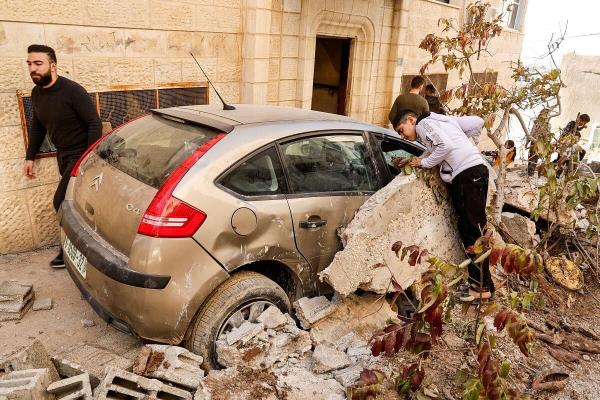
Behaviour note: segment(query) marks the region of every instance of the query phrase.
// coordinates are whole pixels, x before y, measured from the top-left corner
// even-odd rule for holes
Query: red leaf
[[[404,244],[400,241],[397,241],[392,245],[391,250],[395,252],[397,256],[403,245]]]
[[[386,265],[382,263],[378,263],[371,266],[372,269],[376,269],[381,268],[386,266]]]
[[[386,356],[390,356],[393,354],[395,345],[396,338],[396,334],[397,333],[394,332],[387,334],[384,339],[385,343],[385,352]]]

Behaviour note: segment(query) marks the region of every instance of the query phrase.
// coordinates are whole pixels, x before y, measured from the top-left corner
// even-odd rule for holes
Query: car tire
[[[250,271],[243,271],[233,275],[213,291],[197,313],[190,328],[190,333],[186,342],[186,348],[194,353],[203,357],[203,368],[207,370],[219,369],[222,365],[218,364],[215,344],[219,331],[228,318],[245,305],[257,301],[268,301],[275,305],[283,312],[288,312],[292,309],[288,296],[280,286],[270,279],[258,273]]]

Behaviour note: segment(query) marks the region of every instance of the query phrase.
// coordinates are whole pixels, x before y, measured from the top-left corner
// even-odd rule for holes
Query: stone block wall
[[[56,48],[60,74],[72,78],[91,91],[112,90],[131,85],[141,88],[176,82],[206,81],[188,53],[194,53],[228,102],[269,104],[311,108],[316,39],[319,35],[352,38],[347,107],[348,116],[387,126],[387,113],[400,88],[402,75],[417,73],[428,55],[417,47],[426,33],[438,31],[437,22],[440,17],[462,19],[466,0],[452,0],[450,5],[434,0],[97,0],[67,0],[43,1],[23,0],[0,2],[0,58],[4,61],[0,76],[0,223],[0,254],[28,250],[57,242],[56,220],[51,206],[53,192],[59,177],[54,158],[43,158],[36,161],[37,179],[29,181],[22,177],[21,171],[25,152],[16,94],[18,90],[28,93],[32,88],[25,61],[27,45],[34,43],[44,43]],[[521,49],[522,33],[508,31],[498,40],[495,56],[481,60],[476,67],[480,69],[491,68],[499,72],[499,81],[504,82],[508,74],[505,61],[517,59]],[[458,78],[450,75],[448,86],[458,83]],[[443,72],[440,66],[434,66],[430,72]],[[216,98],[212,90],[208,98],[213,102]]]

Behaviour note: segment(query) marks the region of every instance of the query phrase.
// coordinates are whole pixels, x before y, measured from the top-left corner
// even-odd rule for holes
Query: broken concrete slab
[[[503,212],[501,215],[501,224],[505,235],[505,239],[515,243],[524,248],[533,248],[536,244],[535,236],[536,232],[536,227],[535,222],[528,218],[519,214],[507,212]]]
[[[158,399],[187,400],[192,400],[192,394],[184,390],[170,386],[156,379],[150,379],[110,366],[106,367],[106,376],[96,390],[93,397],[98,400],[104,400],[118,398],[128,398],[150,400]]]
[[[465,257],[455,223],[454,211],[450,201],[443,201],[439,205],[436,196],[424,180],[412,175],[395,177],[392,182],[369,198],[361,207],[354,218],[342,234],[342,240],[345,245],[344,250],[337,253],[332,263],[319,274],[320,279],[328,283],[342,296],[347,296],[358,288],[378,293],[384,293],[395,290],[390,285],[392,274],[401,287],[406,289],[416,281],[426,269],[426,265],[409,267],[407,260],[401,261],[391,249],[393,243],[400,241],[406,245],[416,245],[429,250],[431,254],[438,255],[451,262],[461,262]],[[431,184],[438,193],[444,193],[448,199],[447,190],[437,175]],[[384,263],[388,268],[370,268],[374,265]]]
[[[349,387],[356,383],[359,380],[363,367],[361,364],[355,364],[343,369],[334,372],[333,374],[335,379],[345,388]]]
[[[22,299],[15,300],[5,301],[0,302],[0,312],[9,313],[19,313],[24,308],[26,304],[33,300],[34,295],[33,291],[29,291]]]
[[[0,396],[4,396],[10,400],[49,400],[53,397],[44,389],[50,384],[50,380],[47,369],[27,369],[29,370],[14,371],[1,378],[0,383]]]
[[[203,361],[202,357],[193,353],[182,347],[165,345],[146,345],[140,351],[139,355],[134,364],[132,369],[135,374],[142,375],[147,377],[156,378],[181,386],[191,389],[195,389],[198,387],[200,380],[204,375],[204,371],[200,367]]]
[[[326,344],[321,344],[316,346],[313,352],[313,371],[320,374],[345,368],[351,364],[351,360],[346,354]]]
[[[327,344],[335,348],[344,336],[350,333],[354,333],[356,340],[370,341],[373,333],[385,326],[388,319],[396,317],[396,313],[392,311],[388,303],[379,296],[371,294],[367,294],[362,296],[351,295],[338,302],[336,310],[326,318],[321,320],[314,324],[310,332],[311,337],[315,345],[322,344]]]
[[[244,321],[240,326],[227,333],[226,336],[227,344],[232,345],[239,341],[243,343],[246,343],[260,332],[264,330],[264,325],[261,323],[253,323],[248,321]]]
[[[324,379],[312,373],[306,369],[298,366],[287,366],[274,372],[278,379],[277,385],[286,395],[287,400],[342,400],[346,398],[343,388],[340,383],[333,379]]]
[[[304,297],[294,302],[293,306],[296,311],[296,315],[301,324],[304,329],[308,329],[316,322],[324,318],[334,312],[336,308],[336,305],[328,300],[324,295],[312,298]]]
[[[109,365],[118,368],[129,370],[133,365],[133,360],[121,356],[107,350],[85,344],[71,347],[60,353],[53,356],[52,360],[60,375],[64,377],[70,377],[84,373],[89,372],[92,388],[98,386],[105,371],[105,367]]]
[[[46,390],[50,393],[56,396],[57,400],[92,400],[93,396],[91,387],[89,374],[85,373],[76,376],[55,382],[49,385]]]
[[[33,311],[48,310],[52,309],[53,305],[52,298],[44,298],[42,299],[36,299],[34,302],[32,307]]]
[[[279,328],[286,324],[288,321],[284,314],[275,306],[271,306],[261,314],[257,319],[257,321],[262,323],[266,329],[274,329]]]
[[[43,344],[39,340],[35,340],[32,344],[25,348],[20,348],[0,360],[0,371],[9,372],[21,370],[38,369],[47,369],[50,382],[54,382],[60,379],[58,372]]]

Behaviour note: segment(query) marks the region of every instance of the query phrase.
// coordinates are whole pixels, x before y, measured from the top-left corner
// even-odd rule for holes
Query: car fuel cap
[[[253,211],[248,208],[243,207],[238,209],[233,213],[231,221],[232,227],[235,232],[239,235],[244,236],[248,235],[256,229],[257,225],[257,219],[256,215]]]

